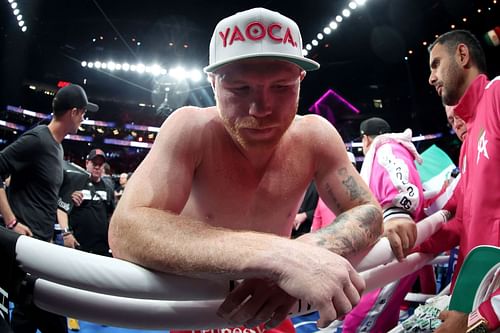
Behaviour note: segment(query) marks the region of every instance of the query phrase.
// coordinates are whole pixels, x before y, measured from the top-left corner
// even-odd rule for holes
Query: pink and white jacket
[[[408,129],[401,133],[390,133],[377,136],[371,144],[365,156],[361,171],[361,176],[366,182],[382,207],[384,215],[384,222],[394,217],[400,217],[405,216],[413,218],[416,221],[423,217],[423,211],[424,199],[421,181],[416,168],[410,166],[414,166],[414,161],[421,163],[422,160],[411,140],[412,136],[412,130]]]

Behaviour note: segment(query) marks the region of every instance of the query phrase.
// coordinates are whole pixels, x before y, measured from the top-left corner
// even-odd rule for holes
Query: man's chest
[[[266,168],[259,171],[241,166],[215,163],[206,169],[198,169],[193,181],[192,189],[185,211],[214,225],[244,229],[273,232],[282,234],[295,215],[306,189],[312,178],[312,173],[308,163],[291,163],[280,165],[271,164]]]

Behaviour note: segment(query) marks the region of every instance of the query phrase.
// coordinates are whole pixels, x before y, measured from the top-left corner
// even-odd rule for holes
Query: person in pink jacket
[[[498,172],[500,160],[500,76],[490,81],[486,76],[486,63],[483,51],[479,42],[470,32],[463,30],[453,30],[440,36],[429,46],[430,58],[429,56],[430,71],[429,84],[433,85],[445,105],[455,106],[455,113],[466,122],[467,132],[461,151],[460,168],[462,173],[459,188],[461,193],[457,196],[456,231],[443,238],[443,231],[433,237],[440,237],[445,241],[441,245],[450,248],[459,244],[460,248],[456,270],[459,271],[465,257],[473,248],[479,245],[500,246],[500,178]],[[492,331],[500,327],[500,293],[498,289],[478,308],[469,314],[456,311],[442,312],[441,317],[444,321],[436,332],[440,333],[451,332],[473,332]]]
[[[402,133],[392,133],[389,124],[383,119],[375,117],[361,122],[360,129],[365,157],[361,171],[361,176],[367,183],[383,209],[384,223],[384,235],[388,237],[395,256],[401,261],[413,245],[416,238],[416,231],[415,222],[420,220],[423,216],[424,197],[421,181],[414,161],[421,163],[421,158],[411,140],[412,134],[410,128]],[[400,280],[395,281],[384,287],[363,295],[360,302],[345,318],[343,325],[343,332],[361,332],[384,333],[398,324],[400,307],[406,294],[411,288],[419,273],[414,273]]]

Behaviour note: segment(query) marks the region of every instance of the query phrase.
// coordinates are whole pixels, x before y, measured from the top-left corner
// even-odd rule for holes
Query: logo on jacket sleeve
[[[481,134],[478,141],[477,154],[476,164],[480,163],[479,162],[480,157],[481,153],[486,159],[489,159],[489,157],[487,149],[488,140],[486,138],[486,132],[483,128],[481,131]]]

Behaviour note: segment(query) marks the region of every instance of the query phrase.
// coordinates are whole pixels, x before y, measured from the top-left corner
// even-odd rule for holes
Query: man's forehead
[[[446,52],[446,47],[442,44],[437,43],[437,44],[434,45],[430,52],[430,62],[431,64],[434,59],[442,57]]]

